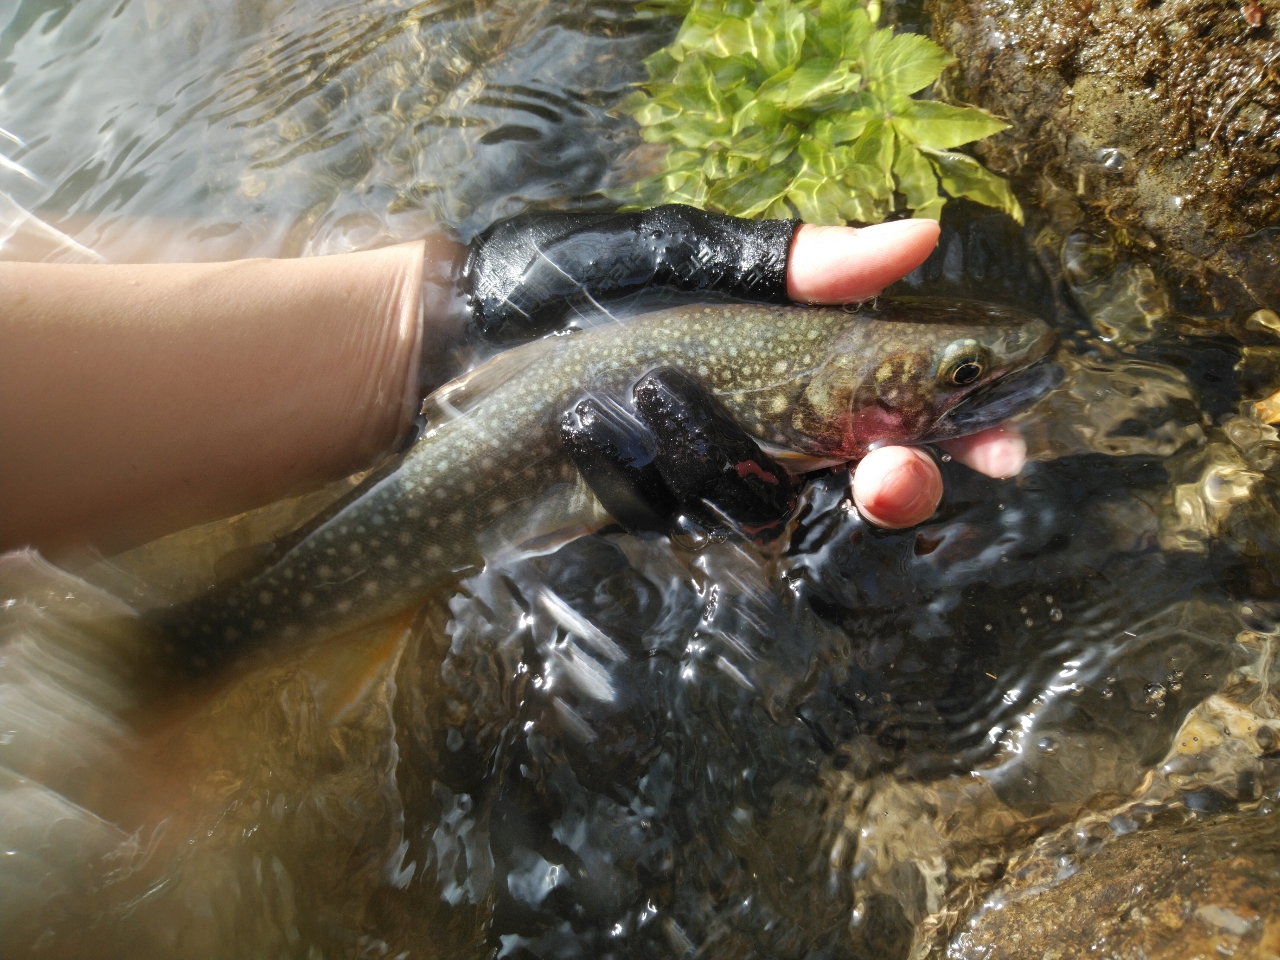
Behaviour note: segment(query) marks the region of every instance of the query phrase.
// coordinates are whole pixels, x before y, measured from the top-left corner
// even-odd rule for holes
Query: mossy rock
[[[1205,294],[1201,309],[1227,313],[1280,305],[1280,5],[1269,0],[1039,0],[932,0],[929,7],[935,38],[959,58],[947,79],[952,99],[975,103],[1012,122],[1011,128],[975,147],[990,169],[1012,177],[1022,190],[1049,208],[1064,201],[1093,221],[1103,220],[1114,235],[1137,254],[1170,266],[1175,279]]]

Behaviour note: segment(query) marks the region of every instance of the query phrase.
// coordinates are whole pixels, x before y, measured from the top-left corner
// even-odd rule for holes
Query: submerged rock
[[[1058,960],[1104,956],[1144,957],[1148,960],[1190,957],[1272,958],[1280,951],[1280,812],[1252,818],[1218,817],[1205,822],[1175,823],[1121,837],[1084,862],[1079,871],[1047,887],[1015,881],[952,942],[946,956],[957,958],[1043,957]]]
[[[1149,257],[1176,280],[1209,295],[1201,309],[1230,312],[1280,304],[1280,42],[1275,34],[1280,12],[1274,5],[1213,0],[1136,0],[934,0],[930,8],[935,37],[959,59],[949,94],[1009,119],[1011,128],[974,148],[989,167],[1012,177],[1044,207],[1062,237],[1079,228],[1107,229],[1124,249]]]

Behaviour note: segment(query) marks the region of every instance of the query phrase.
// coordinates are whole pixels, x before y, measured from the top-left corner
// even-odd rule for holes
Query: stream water
[[[1055,236],[1051,210],[1029,209],[1026,229],[980,207],[952,204],[939,250],[900,289],[1004,301],[1035,311],[1058,327],[1066,381],[1021,422],[1033,460],[1017,480],[994,481],[947,462],[944,507],[929,524],[903,533],[871,529],[848,507],[845,477],[811,483],[789,536],[766,549],[729,537],[698,547],[623,535],[585,537],[547,555],[499,559],[413,614],[272,665],[164,717],[135,702],[126,679],[129,610],[208,584],[221,554],[271,536],[320,506],[314,497],[177,536],[69,574],[28,553],[0,559],[0,939],[4,956],[903,957],[947,949],[960,923],[1035,839],[1054,832],[1062,872],[1108,837],[1133,831],[1158,814],[1270,810],[1279,789],[1280,704],[1272,693],[1280,588],[1280,438],[1248,411],[1276,386],[1280,340],[1257,319],[1190,316],[1152,274],[1088,233]],[[172,259],[321,254],[412,238],[441,221],[467,235],[527,207],[609,208],[605,193],[649,162],[634,129],[608,112],[675,27],[621,2],[291,2],[78,4],[22,0],[0,25],[1,255]]]

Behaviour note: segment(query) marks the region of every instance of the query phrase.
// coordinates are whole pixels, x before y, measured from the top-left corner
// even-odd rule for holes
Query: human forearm
[[[320,258],[177,265],[57,265],[0,263],[0,549],[33,544],[48,552],[86,543],[108,553],[185,526],[247,509],[367,466],[408,428],[417,396],[418,308],[424,245],[415,243],[370,252]]]

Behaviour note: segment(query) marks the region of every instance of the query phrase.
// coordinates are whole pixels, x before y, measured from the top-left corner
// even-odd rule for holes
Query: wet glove
[[[685,205],[665,205],[637,213],[601,214],[534,213],[521,215],[494,225],[474,243],[464,268],[463,281],[475,330],[489,342],[508,343],[534,338],[558,328],[567,312],[581,306],[610,302],[645,289],[664,288],[697,293],[716,293],[763,303],[787,303],[786,267],[792,239],[801,222],[797,220],[752,221],[704,212]]]
[[[776,530],[794,507],[795,495],[789,474],[766,454],[697,378],[669,366],[650,371],[635,384],[628,399],[596,395],[585,397],[561,418],[561,439],[582,476],[615,520],[630,530],[680,531],[682,522],[691,521],[708,528],[733,524],[749,535],[767,535]]]

